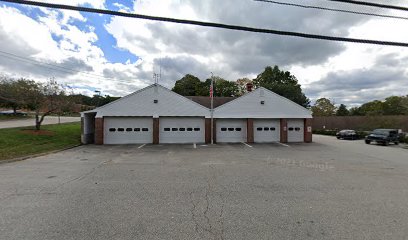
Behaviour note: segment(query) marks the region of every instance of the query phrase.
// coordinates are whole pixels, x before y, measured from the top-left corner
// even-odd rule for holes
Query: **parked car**
[[[391,142],[392,142],[397,145],[398,143],[399,145],[399,137],[398,130],[396,129],[374,129],[370,134],[366,136],[365,141],[366,144],[370,144],[372,142],[380,143],[386,146],[387,145]]]
[[[358,139],[358,135],[355,130],[349,130],[345,129],[347,130],[342,130],[336,133],[337,140],[338,139],[349,139],[353,140]]]

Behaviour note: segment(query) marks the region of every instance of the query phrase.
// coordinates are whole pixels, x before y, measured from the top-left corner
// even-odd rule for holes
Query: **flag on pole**
[[[213,98],[213,87],[211,83],[210,90],[210,98]]]

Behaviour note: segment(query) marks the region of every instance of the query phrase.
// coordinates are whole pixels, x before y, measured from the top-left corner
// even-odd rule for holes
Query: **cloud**
[[[408,49],[343,43],[227,30],[126,18],[103,16],[70,11],[29,7],[16,9],[16,5],[4,4],[0,6],[0,46],[0,50],[15,54],[21,58],[0,55],[0,70],[9,75],[41,79],[56,75],[62,83],[75,84],[77,91],[90,92],[88,87],[100,89],[103,94],[122,96],[153,83],[153,73],[162,70],[161,84],[171,88],[175,82],[189,72],[203,80],[209,77],[211,72],[226,79],[233,80],[244,77],[253,78],[269,65],[279,65],[281,69],[292,71],[305,89],[306,93],[312,100],[322,96],[330,97],[352,104],[357,104],[374,97],[379,98],[393,94],[402,94],[406,74],[404,61],[408,59]],[[364,16],[287,7],[251,1],[215,0],[202,1],[184,0],[150,0],[123,2],[106,2],[102,0],[64,0],[58,3],[99,8],[109,8],[149,15],[215,22],[253,27],[338,36],[377,39],[385,38],[391,41],[406,41],[408,35],[400,30],[408,27],[407,21],[392,21]],[[368,11],[364,7],[328,2],[323,6],[359,11]],[[75,70],[71,71],[57,70],[34,64],[26,58]],[[121,54],[136,55],[135,62],[127,61],[128,57],[115,57]],[[310,5],[322,5],[321,1],[309,0]],[[41,14],[30,11],[24,9],[37,9]],[[375,13],[388,13],[384,9]],[[116,61],[109,62],[106,56]]]

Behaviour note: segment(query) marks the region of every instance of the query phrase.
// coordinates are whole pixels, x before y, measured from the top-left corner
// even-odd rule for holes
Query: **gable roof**
[[[158,84],[153,84],[103,106],[83,113],[97,113],[96,117],[113,116],[144,116],[148,117],[163,116],[199,116],[208,117],[210,114],[208,109],[201,105]],[[157,99],[157,103],[153,102]]]
[[[231,101],[214,109],[214,117],[217,118],[312,118],[312,115],[310,111],[302,106],[263,87],[260,87],[255,90]],[[260,103],[264,100],[264,104]]]

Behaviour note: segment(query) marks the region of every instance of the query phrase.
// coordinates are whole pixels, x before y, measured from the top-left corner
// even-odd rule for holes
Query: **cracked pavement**
[[[288,147],[277,144],[254,144],[251,148],[243,144],[197,145],[196,149],[192,145],[147,145],[139,149],[140,145],[106,146],[88,145],[49,155],[18,162],[0,164],[0,239],[181,239],[212,239],[216,240],[237,239],[408,239],[408,150],[397,146],[387,146],[366,145],[361,141],[343,141],[323,136],[314,136],[314,144],[292,144]]]

